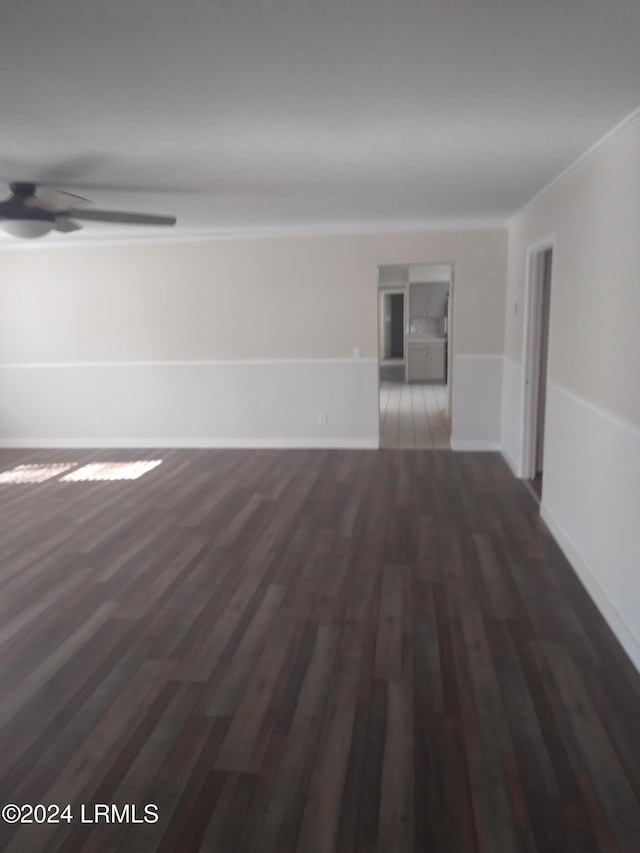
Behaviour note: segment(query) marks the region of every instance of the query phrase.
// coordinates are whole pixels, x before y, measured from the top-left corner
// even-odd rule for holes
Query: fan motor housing
[[[31,182],[12,182],[9,186],[13,195],[23,199],[28,198],[35,195],[36,189],[36,185]]]
[[[0,219],[15,220],[22,220],[54,222],[56,218],[55,213],[36,207],[27,207],[20,202],[15,202],[10,200],[0,204]]]

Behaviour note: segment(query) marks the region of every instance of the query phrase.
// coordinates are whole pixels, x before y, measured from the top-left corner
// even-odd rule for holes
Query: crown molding
[[[640,127],[640,107],[638,107],[597,141],[555,177],[517,212],[504,223],[509,226],[523,213],[571,177],[581,171],[604,154],[624,138]]]
[[[314,225],[286,226],[248,226],[222,232],[193,230],[175,231],[170,234],[128,237],[115,237],[108,235],[103,238],[75,236],[73,240],[49,241],[45,239],[0,241],[0,251],[21,251],[59,249],[76,249],[94,247],[123,246],[240,240],[300,237],[384,235],[402,233],[435,233],[502,229],[507,226],[503,218],[480,219],[422,220],[335,224],[325,223]]]

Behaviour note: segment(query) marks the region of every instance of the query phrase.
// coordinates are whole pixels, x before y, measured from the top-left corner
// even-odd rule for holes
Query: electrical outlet
[[[361,357],[361,348],[359,347],[353,347],[353,358],[358,359]]]
[[[321,425],[327,425],[328,421],[327,414],[321,411],[318,415],[318,424]]]

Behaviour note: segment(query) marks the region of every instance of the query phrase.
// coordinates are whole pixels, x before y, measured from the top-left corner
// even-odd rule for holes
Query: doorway
[[[388,295],[388,300],[390,304],[390,330],[389,335],[390,357],[393,359],[404,359],[404,306],[405,298],[403,293],[396,293]]]
[[[405,371],[405,336],[406,312],[406,290],[402,287],[380,289],[379,300],[379,370],[380,378],[388,382],[403,382]]]
[[[449,263],[382,266],[378,268],[379,308],[379,394],[380,446],[398,448],[450,448],[451,329],[453,265]]]
[[[553,247],[551,242],[530,250],[528,262],[527,291],[525,296],[524,377],[523,473],[537,499],[541,500],[543,487],[546,409],[548,371],[551,291],[553,260]]]

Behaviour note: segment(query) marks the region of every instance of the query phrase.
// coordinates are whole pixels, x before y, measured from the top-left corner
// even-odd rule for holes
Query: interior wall
[[[230,443],[236,434],[259,444],[264,437],[264,406],[250,401],[254,389],[241,364],[271,365],[264,378],[277,400],[289,400],[270,429],[272,441],[377,445],[377,281],[379,264],[452,261],[456,268],[454,355],[471,359],[503,352],[507,233],[505,228],[464,232],[375,234],[176,242],[66,248],[22,248],[2,251],[0,263],[0,380],[7,405],[0,417],[0,434],[4,443],[35,442],[128,441],[125,424],[112,423],[113,410],[130,399],[122,388],[127,367],[146,366],[154,371],[155,434],[146,438],[180,444],[180,438],[205,443]],[[166,370],[180,365],[179,385],[192,382],[196,398],[209,398],[213,392],[197,368],[203,364],[215,367],[238,413],[232,421],[214,411],[190,412],[193,422],[187,436],[175,436],[168,411],[176,391]],[[77,392],[77,376],[88,371],[102,386],[82,417],[69,400]],[[309,384],[305,364],[322,365],[323,385],[342,387],[335,400],[311,397],[318,371]],[[456,418],[454,397],[453,423],[465,438],[474,439],[473,425]],[[307,387],[301,396],[286,372],[293,362],[300,367],[297,380]],[[499,410],[500,399],[482,400],[481,405]],[[49,435],[48,423],[58,423],[57,435]],[[319,413],[327,414],[327,424],[319,424]],[[42,389],[56,387],[55,395]]]
[[[528,248],[551,237],[553,242],[548,379],[542,512],[585,584],[640,669],[640,575],[638,525],[640,514],[640,337],[637,326],[640,315],[640,127],[636,127],[590,162],[568,175],[516,217],[510,225],[502,425],[503,450],[516,471],[522,456],[522,363],[525,283]]]

